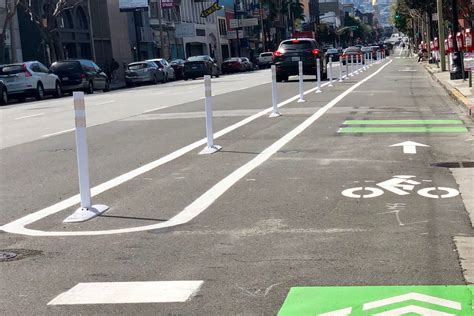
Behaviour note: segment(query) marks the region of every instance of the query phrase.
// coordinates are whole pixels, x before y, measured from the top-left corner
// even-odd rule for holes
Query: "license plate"
[[[192,69],[197,69],[197,66],[193,66]]]
[[[66,81],[70,79],[67,77],[62,77],[62,80]]]
[[[294,61],[300,61],[300,57],[292,57],[291,60]]]

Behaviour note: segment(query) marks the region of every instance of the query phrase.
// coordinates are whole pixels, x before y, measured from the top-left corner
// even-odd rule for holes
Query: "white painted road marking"
[[[108,101],[101,102],[99,103],[91,104],[89,105],[95,106],[104,105],[113,103],[117,102],[114,100],[110,100]]]
[[[420,306],[409,305],[409,306],[404,307],[384,312],[376,314],[373,315],[376,316],[398,316],[402,315],[413,314],[431,316],[455,316],[455,314],[453,314],[442,312],[435,310],[427,308],[420,307]]]
[[[66,133],[73,131],[74,131],[74,128],[70,128],[72,129],[69,129],[53,133],[49,134],[42,135],[41,138],[45,138],[55,136]]]
[[[30,118],[36,117],[44,115],[44,113],[37,113],[39,114],[35,114],[26,116],[19,117],[14,119],[15,120],[20,120]]]
[[[405,294],[376,301],[364,304],[363,309],[364,311],[381,307],[388,305],[399,303],[407,301],[412,300],[423,302],[458,310],[462,310],[461,303],[454,301],[448,300],[441,298],[423,294],[413,292],[411,293]]]
[[[90,304],[115,304],[138,303],[163,303],[184,302],[188,300],[197,293],[204,281],[149,281],[145,282],[109,282],[87,283],[80,283],[69,290],[59,295],[46,305],[67,305]]]
[[[392,145],[389,146],[392,147],[403,147],[403,152],[406,154],[415,154],[417,153],[416,149],[417,145],[419,147],[430,147],[430,146],[423,144],[410,141],[406,141],[404,142]]]
[[[249,162],[222,180],[179,213],[166,222],[146,226],[100,231],[42,231],[29,229],[25,227],[43,218],[75,205],[79,202],[79,194],[51,206],[4,225],[0,229],[6,232],[34,236],[84,236],[117,234],[152,230],[180,225],[188,222],[200,214],[239,180],[268,159],[282,147],[302,132],[354,90],[378,74],[393,61],[389,61],[377,71],[342,93],[290,132],[281,138]],[[157,167],[173,160],[205,144],[208,141],[204,138],[146,165],[110,180],[91,189],[91,197],[95,196],[128,181]],[[271,107],[219,131],[213,135],[216,139],[272,111]],[[299,99],[299,94],[277,105],[280,107]],[[314,88],[305,92],[305,94],[314,92],[318,88]]]

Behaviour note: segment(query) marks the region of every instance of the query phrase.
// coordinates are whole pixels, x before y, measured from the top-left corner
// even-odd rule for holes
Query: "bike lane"
[[[472,137],[468,121],[463,121],[463,115],[437,85],[412,61],[396,60],[383,72],[360,87],[326,114],[323,120],[309,129],[286,149],[286,154],[275,157],[272,163],[291,165],[299,181],[296,197],[290,204],[298,213],[286,223],[312,222],[325,228],[354,229],[355,233],[348,233],[310,247],[307,252],[315,254],[314,266],[300,266],[303,273],[294,279],[279,315],[399,315],[409,313],[436,315],[472,315],[472,289],[466,288],[453,236],[472,236],[472,229],[454,178],[449,169],[433,167],[435,163],[457,161],[472,161],[472,155],[465,142]],[[314,199],[314,205],[305,207],[299,200]]]

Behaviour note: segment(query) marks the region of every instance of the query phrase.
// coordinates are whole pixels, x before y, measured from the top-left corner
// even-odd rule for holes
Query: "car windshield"
[[[173,65],[183,64],[184,62],[184,60],[172,60],[170,63]]]
[[[65,61],[63,62],[57,62],[52,64],[50,68],[52,72],[56,73],[57,74],[64,74],[69,73],[80,72],[81,70],[80,63],[77,61]]]
[[[272,57],[273,55],[273,53],[269,52],[271,53],[263,53],[259,55],[262,57]]]
[[[326,52],[333,54],[337,54],[338,52],[338,50],[336,49],[330,49]]]
[[[129,70],[139,70],[143,69],[148,68],[148,64],[146,63],[135,63],[133,64],[129,64],[128,67]]]
[[[239,58],[230,58],[228,59],[227,59],[223,62],[239,62],[242,60]]]
[[[296,40],[292,41],[288,41],[284,42],[280,45],[280,49],[287,50],[307,50],[312,48],[312,42],[307,40]]]
[[[25,70],[23,70],[23,65],[21,64],[17,64],[13,65],[10,65],[0,66],[0,75],[11,75],[21,73]]]

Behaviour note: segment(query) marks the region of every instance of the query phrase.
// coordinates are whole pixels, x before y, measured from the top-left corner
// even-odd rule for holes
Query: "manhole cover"
[[[5,262],[19,260],[29,257],[40,255],[42,254],[42,251],[26,249],[0,249],[0,262]]]
[[[474,162],[472,161],[463,161],[459,162],[448,162],[434,163],[430,165],[434,167],[451,168],[474,168]]]
[[[11,260],[15,258],[16,258],[17,254],[13,252],[4,251],[0,251],[0,261],[6,261]]]

